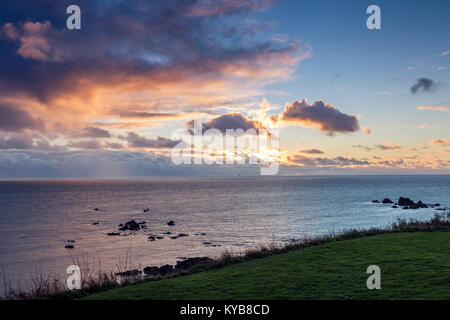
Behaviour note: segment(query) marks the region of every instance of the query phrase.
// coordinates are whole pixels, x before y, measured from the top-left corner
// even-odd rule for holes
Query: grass
[[[85,299],[197,299],[372,299],[450,299],[450,231],[436,231],[434,232],[411,232],[391,233],[340,241],[335,241],[314,246],[229,265],[221,268],[193,274],[147,282],[102,292],[85,297]],[[377,264],[381,269],[381,290],[368,290],[366,286],[367,277],[366,268],[372,264]]]

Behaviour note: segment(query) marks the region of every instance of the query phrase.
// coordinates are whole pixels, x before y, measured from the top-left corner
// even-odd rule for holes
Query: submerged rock
[[[380,203],[379,200],[372,200],[372,203]]]

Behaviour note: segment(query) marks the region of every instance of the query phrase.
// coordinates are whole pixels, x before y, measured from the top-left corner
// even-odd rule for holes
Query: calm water
[[[118,264],[124,264],[128,253],[132,268],[175,263],[179,257],[214,256],[226,249],[241,250],[246,247],[275,239],[284,240],[346,229],[352,227],[362,227],[387,226],[400,217],[409,218],[429,218],[436,212],[432,209],[406,210],[390,208],[390,205],[372,204],[371,200],[389,197],[395,201],[400,195],[428,203],[439,203],[444,207],[450,207],[450,176],[336,176],[328,177],[186,178],[159,178],[144,180],[74,180],[44,181],[0,181],[0,262],[14,286],[29,277],[38,268],[53,275],[64,276],[65,268],[72,263],[71,255],[90,263],[101,261],[101,269],[112,270]],[[118,225],[132,219],[147,222],[148,229],[129,236],[107,236],[107,232],[117,232]],[[168,232],[189,234],[189,236],[173,240],[163,233]],[[68,240],[76,240],[74,250],[65,249]],[[150,233],[165,238],[151,242],[147,239]],[[177,224],[171,227],[166,224],[171,219]],[[143,208],[150,208],[150,213],[144,213]]]

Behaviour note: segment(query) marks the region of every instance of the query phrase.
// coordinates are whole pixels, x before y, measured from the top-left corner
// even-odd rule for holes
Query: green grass
[[[222,268],[176,277],[147,282],[93,294],[83,299],[254,299],[450,299],[450,232],[437,231],[435,232],[410,232],[383,234],[342,241],[336,241],[320,245],[226,266]],[[366,268],[373,263],[381,268],[381,290],[368,290],[366,286],[367,277]]]

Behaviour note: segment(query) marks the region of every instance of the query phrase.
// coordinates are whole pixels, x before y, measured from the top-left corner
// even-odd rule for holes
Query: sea
[[[286,243],[299,239],[340,232],[354,228],[386,227],[400,219],[430,219],[437,211],[432,208],[412,210],[394,209],[391,204],[371,203],[375,199],[391,198],[394,202],[401,196],[450,208],[450,175],[408,175],[361,176],[319,176],[200,178],[154,178],[123,180],[20,180],[0,181],[0,280],[14,287],[26,288],[37,275],[64,279],[68,266],[82,263],[81,270],[123,271],[167,264],[174,264],[182,259],[205,256],[214,257],[225,251],[239,252],[263,244]],[[118,231],[119,225],[131,220],[147,227],[137,231]],[[113,237],[107,233],[120,233]],[[156,237],[153,242],[148,239],[152,236]],[[167,225],[172,219],[174,226]],[[187,236],[176,237],[179,233]],[[66,245],[74,245],[71,250]]]

